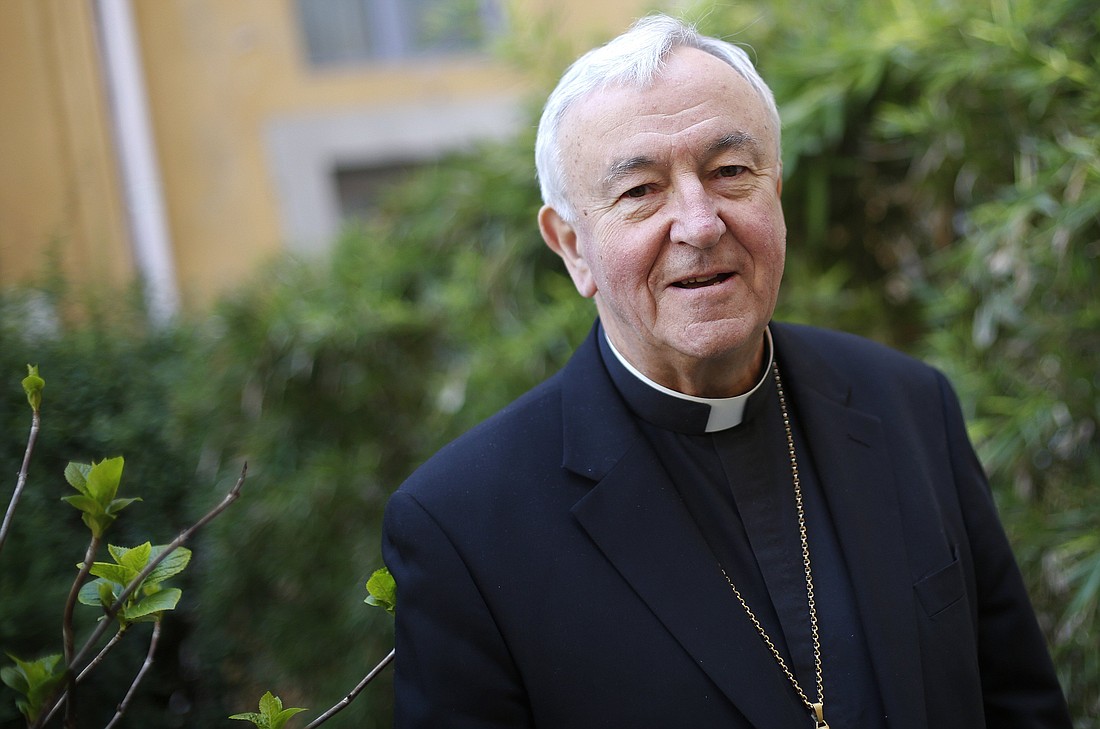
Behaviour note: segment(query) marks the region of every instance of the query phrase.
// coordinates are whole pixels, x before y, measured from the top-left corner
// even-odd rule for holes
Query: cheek
[[[758,270],[757,275],[775,276],[781,274],[785,259],[786,237],[786,227],[782,212],[777,206],[762,206],[750,214],[741,217],[737,232],[737,236],[753,258]]]
[[[640,287],[646,286],[654,264],[655,248],[646,244],[646,236],[637,235],[637,231],[628,231],[619,226],[609,227],[597,231],[596,239],[600,241],[591,264],[597,284],[606,290],[621,292]]]

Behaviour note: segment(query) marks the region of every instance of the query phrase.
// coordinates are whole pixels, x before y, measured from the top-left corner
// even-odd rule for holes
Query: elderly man
[[[857,337],[771,322],[785,259],[779,119],[771,93],[741,49],[655,15],[574,63],[546,103],[535,152],[545,204],[537,220],[546,243],[562,258],[580,294],[595,299],[598,324],[562,371],[434,456],[397,491],[386,510],[384,551],[398,586],[395,693],[397,727],[513,727],[630,729],[688,727],[956,729],[1069,726],[1064,700],[951,388],[939,372]]]

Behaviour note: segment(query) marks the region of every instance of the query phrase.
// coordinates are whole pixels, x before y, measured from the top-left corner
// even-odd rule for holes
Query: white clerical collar
[[[763,369],[760,379],[751,390],[743,394],[726,398],[705,398],[686,394],[667,388],[652,380],[638,370],[619,352],[605,332],[605,340],[615,356],[625,369],[642,382],[662,393],[680,399],[707,405],[711,407],[705,431],[709,433],[723,430],[739,425],[742,421],[747,401],[766,381],[771,370],[774,357],[774,350],[769,326],[765,331],[765,340],[767,351],[767,364]]]

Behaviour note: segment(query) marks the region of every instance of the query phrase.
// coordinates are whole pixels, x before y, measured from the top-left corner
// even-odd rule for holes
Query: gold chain
[[[719,565],[722,574],[752,623],[802,701],[811,712],[816,723],[816,729],[829,729],[823,717],[824,692],[821,649],[809,548],[802,493],[792,430],[783,387],[777,363],[773,362],[773,372],[783,419],[797,510],[798,523],[804,567],[807,598],[810,620],[816,679],[817,702],[811,701],[771,639],[725,570]]]

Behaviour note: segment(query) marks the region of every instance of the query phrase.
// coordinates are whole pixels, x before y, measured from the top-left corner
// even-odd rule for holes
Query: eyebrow
[[[713,156],[721,152],[732,151],[748,150],[753,158],[754,162],[758,162],[761,156],[759,140],[748,132],[738,131],[729,134],[719,139],[708,148],[709,155]]]
[[[748,150],[753,158],[754,162],[758,162],[761,156],[759,143],[756,137],[746,132],[736,131],[719,138],[707,147],[706,156],[709,158],[728,151]],[[620,180],[641,169],[651,169],[662,165],[658,161],[651,157],[641,155],[614,161],[603,179],[604,186],[611,187]]]
[[[613,163],[610,167],[606,176],[604,177],[603,182],[606,187],[613,187],[617,182],[638,170],[643,169],[649,169],[660,165],[655,159],[645,156],[636,156],[630,158],[619,160]]]

